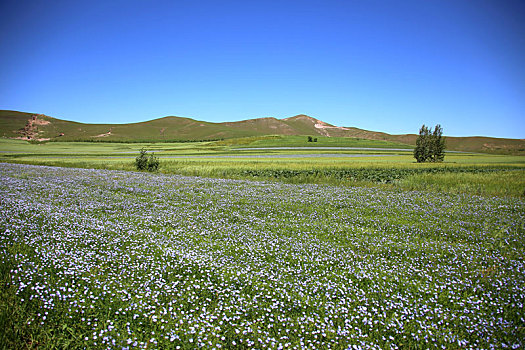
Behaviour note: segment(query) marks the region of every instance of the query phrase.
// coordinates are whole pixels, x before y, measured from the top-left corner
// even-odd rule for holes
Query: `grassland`
[[[385,349],[408,348],[523,348],[525,342],[523,304],[525,297],[523,262],[525,255],[525,157],[467,153],[448,153],[443,164],[416,164],[407,146],[379,140],[318,137],[318,142],[307,142],[305,136],[249,136],[225,141],[181,143],[137,143],[63,142],[33,143],[0,138],[0,349],[112,348],[230,348]],[[159,174],[136,172],[133,161],[143,147],[156,154],[161,165]]]
[[[377,186],[411,190],[440,191],[481,195],[514,196],[525,196],[525,157],[519,156],[461,153],[448,153],[443,164],[415,164],[411,149],[400,144],[383,141],[348,138],[335,138],[319,137],[317,142],[308,142],[305,136],[275,136],[251,137],[212,142],[174,143],[102,143],[58,142],[34,144],[19,140],[0,139],[0,161],[56,166],[122,170],[134,171],[134,159],[141,148],[146,148],[161,160],[161,173],[222,178],[279,181],[290,183],[313,183],[352,186]]]
[[[4,348],[54,349],[59,348],[144,348],[217,348],[396,349],[523,348],[525,284],[523,265],[525,254],[525,200],[511,197],[485,197],[389,189],[215,179],[132,172],[35,166],[18,164],[0,164],[0,277],[1,281],[0,342]]]
[[[315,136],[315,142],[308,142],[308,136],[296,136],[268,135],[266,136],[259,136],[240,138],[235,138],[213,142],[212,145],[219,146],[229,146],[235,149],[241,147],[256,148],[279,147],[306,147],[310,148],[325,147],[348,147],[371,148],[394,148],[412,150],[411,146],[406,144],[381,140],[373,140],[360,138],[342,137],[337,137]]]

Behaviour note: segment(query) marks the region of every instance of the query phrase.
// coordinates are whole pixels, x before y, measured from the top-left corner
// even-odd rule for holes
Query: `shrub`
[[[152,172],[157,171],[159,167],[159,162],[155,155],[153,154],[148,155],[146,150],[145,149],[141,149],[139,154],[136,159],[135,164],[137,169],[141,171],[146,170]]]

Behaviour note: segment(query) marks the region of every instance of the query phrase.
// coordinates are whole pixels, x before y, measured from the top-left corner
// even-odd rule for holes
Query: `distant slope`
[[[7,138],[18,138],[27,140],[48,141],[79,141],[152,142],[214,140],[269,135],[304,135],[334,137],[348,137],[387,141],[414,146],[417,136],[413,134],[399,135],[392,135],[380,132],[364,130],[354,127],[343,127],[335,126],[305,115],[299,115],[285,119],[267,118],[252,119],[235,122],[214,123],[194,120],[194,119],[170,116],[140,123],[120,124],[87,124],[58,119],[39,114],[0,110],[0,136]],[[525,155],[525,140],[482,137],[447,137],[447,150]]]
[[[17,134],[17,132],[23,129],[26,125],[28,120],[32,117],[31,113],[18,112],[14,111],[0,110],[0,136],[10,138],[21,136],[20,134]]]

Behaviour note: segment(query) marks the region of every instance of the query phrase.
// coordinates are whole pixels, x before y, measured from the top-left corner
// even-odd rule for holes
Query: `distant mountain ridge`
[[[259,118],[233,122],[215,123],[195,120],[188,118],[169,116],[144,122],[124,124],[87,124],[58,119],[46,115],[6,110],[0,110],[0,136],[7,138],[14,138],[37,141],[96,141],[135,142],[139,141],[150,142],[214,140],[244,137],[270,135],[309,135],[319,137],[349,137],[397,142],[413,146],[417,138],[416,134],[393,135],[381,132],[372,131],[351,127],[336,126],[306,115],[299,115],[282,119],[272,118]],[[447,150],[525,155],[525,140],[484,137],[447,137]]]

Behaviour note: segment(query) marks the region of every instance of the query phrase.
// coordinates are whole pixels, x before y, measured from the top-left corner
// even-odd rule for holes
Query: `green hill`
[[[0,110],[0,136],[6,138],[15,138],[33,141],[92,141],[115,142],[155,142],[178,141],[218,140],[269,135],[310,135],[316,137],[345,137],[384,141],[413,146],[417,137],[415,134],[397,135],[365,130],[354,127],[343,127],[335,126],[305,115],[299,115],[285,119],[267,118],[260,118],[234,122],[215,123],[200,121],[194,119],[171,116],[138,123],[120,124],[87,124],[58,119],[45,115],[4,110]],[[482,137],[447,137],[447,149],[459,151],[498,153],[503,154],[520,154],[525,155],[525,140]]]

